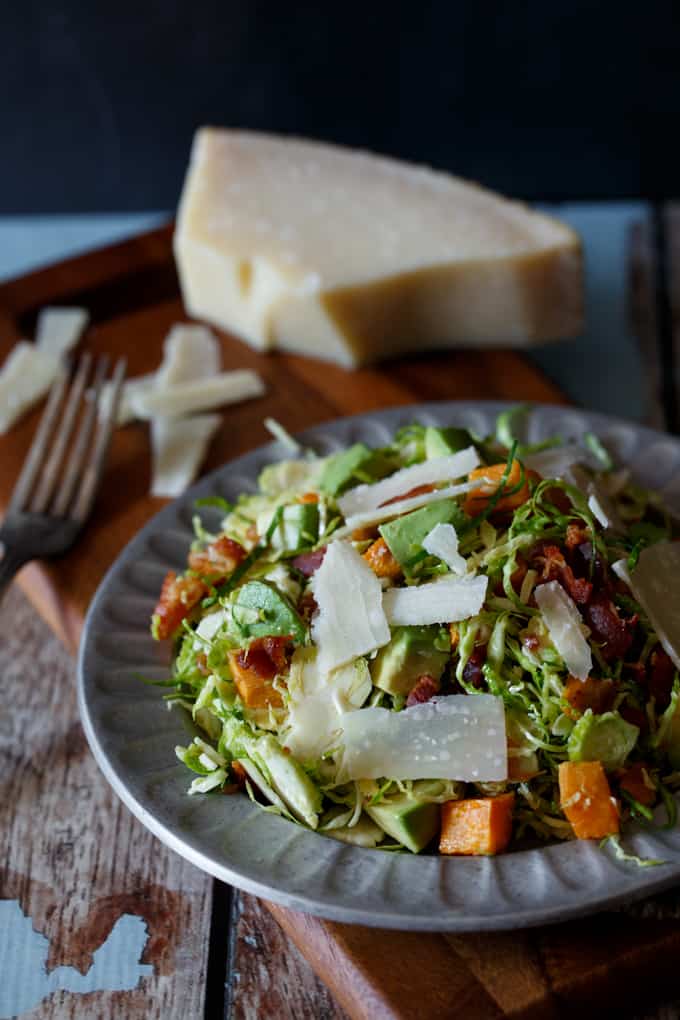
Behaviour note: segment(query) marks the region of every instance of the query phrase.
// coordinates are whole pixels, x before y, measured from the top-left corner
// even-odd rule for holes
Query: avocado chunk
[[[439,804],[401,795],[373,805],[366,805],[365,811],[387,834],[416,854],[429,844],[439,831],[440,817]]]
[[[303,643],[307,633],[306,625],[294,608],[290,601],[272,585],[262,581],[250,581],[235,591],[232,603],[232,619],[241,636],[248,639],[273,635],[290,636],[298,643]]]
[[[466,521],[464,513],[453,499],[444,499],[426,506],[381,525],[378,529],[393,555],[404,569],[408,570],[408,566],[418,554],[422,552],[422,542],[433,528],[440,523],[449,523],[459,527]]]
[[[407,626],[396,628],[393,632],[390,642],[381,649],[371,664],[371,676],[374,685],[391,694],[407,696],[420,676],[428,674],[438,681],[442,675],[450,654],[450,639],[447,629],[435,625],[429,626]]]
[[[279,521],[271,535],[270,541],[273,549],[287,553],[296,553],[315,544],[318,538],[319,516],[318,505],[314,503],[297,503],[284,506]]]
[[[330,458],[325,467],[319,481],[319,488],[330,496],[337,496],[354,478],[355,474],[361,467],[369,462],[373,456],[373,451],[363,443],[357,443],[352,446]]]
[[[450,455],[473,445],[473,440],[468,430],[456,427],[440,428],[429,426],[425,428],[425,449],[426,459],[433,459]]]
[[[570,733],[567,745],[570,761],[600,761],[606,769],[622,768],[626,759],[635,746],[639,732],[638,727],[625,721],[616,711],[595,715],[589,708],[575,725]]]

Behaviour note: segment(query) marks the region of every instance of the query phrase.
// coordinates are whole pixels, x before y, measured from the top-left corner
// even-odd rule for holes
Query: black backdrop
[[[654,197],[680,194],[680,36],[680,2],[600,3],[595,0],[535,0],[363,3],[266,2],[262,0],[120,0],[0,0],[0,213],[154,209],[174,207],[195,126],[204,123],[246,126],[319,137],[431,163],[520,197],[532,199]]]

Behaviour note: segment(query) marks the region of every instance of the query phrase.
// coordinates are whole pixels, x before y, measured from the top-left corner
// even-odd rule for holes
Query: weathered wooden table
[[[15,586],[0,609],[0,755],[2,783],[0,802],[0,1016],[49,1017],[280,1018],[337,1018],[345,1014],[259,901],[213,882],[158,843],[115,798],[90,757],[76,714],[74,662]],[[680,219],[673,208],[661,210],[639,206],[572,208],[565,212],[583,232],[589,256],[589,304],[591,323],[587,339],[541,352],[537,359],[576,402],[678,430],[673,310],[680,307],[679,294],[662,283],[673,278],[680,237]],[[680,896],[671,893],[638,910],[668,918],[680,918]],[[680,1004],[659,1006],[654,986],[648,989],[646,1017],[680,1017]]]

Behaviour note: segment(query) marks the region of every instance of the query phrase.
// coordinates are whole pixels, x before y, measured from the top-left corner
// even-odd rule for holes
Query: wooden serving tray
[[[576,1005],[587,1014],[596,1002],[601,1014],[638,991],[658,993],[674,977],[673,964],[680,949],[680,930],[674,921],[634,920],[619,914],[532,932],[452,936],[389,932],[329,923],[267,903],[269,909],[348,1012],[356,1018],[553,1017]],[[268,389],[265,398],[224,410],[222,427],[211,446],[205,469],[211,469],[269,439],[262,420],[271,415],[293,432],[334,417],[431,399],[489,399],[565,403],[564,395],[525,358],[509,351],[458,351],[405,358],[380,367],[349,372],[322,362],[290,355],[259,355],[237,340],[221,334],[224,368],[251,367],[265,379]],[[171,227],[58,264],[0,286],[0,361],[18,338],[32,335],[38,311],[48,304],[77,304],[89,308],[93,322],[84,342],[89,350],[127,357],[130,376],[153,370],[160,361],[162,341],[171,324],[185,319],[171,252]],[[71,651],[75,651],[88,605],[105,572],[126,543],[165,501],[149,497],[150,450],[147,426],[137,423],[115,432],[107,473],[92,519],[77,546],[58,561],[30,564],[18,578],[30,599]],[[40,415],[36,410],[0,441],[0,512],[6,505]]]

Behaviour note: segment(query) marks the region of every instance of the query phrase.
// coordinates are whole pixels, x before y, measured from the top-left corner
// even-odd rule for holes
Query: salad
[[[554,439],[531,447],[515,438],[525,407],[501,414],[494,436],[415,424],[399,430],[387,446],[373,449],[361,442],[321,459],[278,430],[297,456],[269,465],[260,475],[258,493],[242,495],[234,506],[212,499],[225,512],[218,534],[207,533],[198,515],[185,572],[166,576],[151,623],[154,638],[172,642],[173,658],[166,699],[190,712],[200,735],[175,753],[194,774],[189,794],[246,794],[264,808],[333,838],[363,847],[448,854],[495,854],[532,838],[610,840],[619,856],[647,864],[624,851],[618,839],[631,818],[647,826],[676,824],[675,790],[680,784],[680,685],[672,648],[639,581],[675,538],[673,522],[657,495],[634,485],[594,434],[577,444]]]

